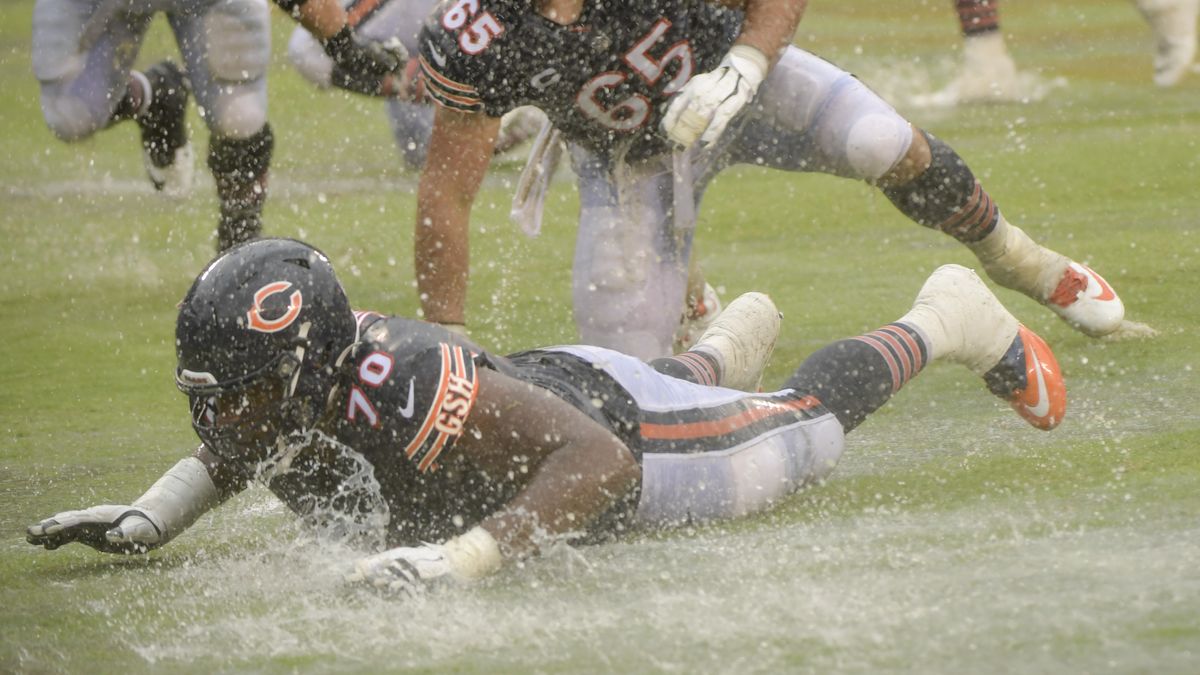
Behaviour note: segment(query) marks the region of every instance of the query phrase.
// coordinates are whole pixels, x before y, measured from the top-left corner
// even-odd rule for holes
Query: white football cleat
[[[1137,6],[1154,33],[1156,48],[1153,80],[1160,87],[1171,87],[1178,83],[1189,71],[1197,50],[1197,20],[1200,13],[1200,0],[1136,0]]]
[[[994,231],[982,240],[968,245],[979,259],[990,278],[1002,286],[1019,291],[1049,307],[1075,329],[1091,337],[1107,335],[1121,326],[1124,313],[1123,305],[1110,286],[1094,271],[1033,241],[1021,228],[1011,224],[1001,216]]]
[[[711,325],[722,310],[722,303],[715,289],[710,284],[705,283],[702,298],[695,302],[689,300],[687,310],[683,316],[676,332],[674,353],[680,353],[688,350]]]
[[[1017,321],[973,271],[959,265],[946,265],[936,269],[919,291],[912,309],[899,322],[915,327],[927,337],[932,359],[942,359],[961,364],[983,378],[991,392],[1009,402],[1022,418],[1037,428],[1049,430],[1061,422],[1066,409],[1066,391],[1060,369],[1052,352],[1041,338]]]
[[[1045,301],[1046,305],[1074,328],[1091,337],[1100,337],[1114,332],[1121,326],[1124,316],[1123,304],[1110,285],[1099,275],[1088,267],[1076,262],[1070,262],[1054,290]]]
[[[942,359],[963,365],[981,377],[1000,361],[1017,335],[1019,323],[1003,306],[974,271],[960,265],[943,265],[934,271],[922,286],[910,311],[899,322],[917,325],[930,340],[931,359]]]
[[[169,164],[163,167],[155,166],[149,152],[143,151],[143,161],[149,178],[156,189],[166,196],[174,198],[182,198],[187,196],[191,193],[194,182],[194,153],[190,141],[183,146],[175,150],[173,158]]]
[[[768,296],[762,293],[752,292],[739,296],[720,312],[690,350],[694,352],[703,352],[716,358],[720,365],[722,374],[719,386],[746,391],[757,391],[766,365],[772,353],[780,330],[782,315]]]
[[[144,74],[149,86],[150,101],[145,112],[137,116],[136,121],[140,128],[144,163],[149,177],[156,190],[173,197],[183,197],[190,193],[194,180],[194,153],[188,137],[186,125],[186,115],[190,89],[187,79],[175,64],[169,61],[163,61],[149,68]]]

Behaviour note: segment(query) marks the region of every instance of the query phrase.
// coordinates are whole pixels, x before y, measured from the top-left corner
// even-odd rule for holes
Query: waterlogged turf
[[[163,550],[136,559],[105,556],[75,545],[51,553],[25,544],[23,526],[63,509],[130,501],[196,443],[172,380],[174,306],[211,253],[216,204],[207,176],[189,200],[165,202],[143,180],[134,127],[126,124],[78,146],[61,145],[42,125],[28,56],[31,1],[0,5],[0,242],[0,670],[19,672],[383,672],[851,672],[1194,673],[1200,660],[1200,412],[1199,359],[1200,208],[1195,198],[1200,144],[1200,75],[1167,92],[1149,84],[1151,38],[1129,3],[1058,2],[1005,4],[1004,22],[1019,67],[1055,87],[1038,102],[949,110],[901,109],[963,153],[1008,216],[1038,239],[1100,270],[1125,298],[1129,317],[1158,329],[1155,339],[1084,339],[1025,297],[999,290],[1003,302],[1055,347],[1072,397],[1064,424],[1049,434],[1030,429],[964,370],[936,364],[850,436],[844,460],[829,480],[750,520],[575,550],[565,547],[471,588],[440,588],[419,599],[391,598],[344,586],[339,579],[356,553],[314,540],[260,487],[234,499]],[[786,317],[768,380],[779,383],[800,359],[828,341],[877,327],[903,313],[925,276],[943,262],[972,263],[968,252],[942,235],[911,225],[870,187],[835,179],[740,168],[724,173],[709,190],[698,231],[700,259],[727,299],[750,289],[770,291]],[[267,216],[269,232],[306,238],[331,253],[357,306],[392,312],[415,312],[411,257],[414,177],[401,172],[382,111],[375,102],[310,91],[281,61],[289,25],[278,16],[270,111],[278,142]],[[495,171],[474,212],[471,317],[474,336],[504,351],[574,339],[569,306],[569,257],[577,202],[566,174],[553,187],[542,237],[530,241],[505,220],[519,163],[510,160]],[[856,2],[814,3],[797,38],[903,103],[942,84],[953,70],[956,27],[949,2]],[[140,56],[144,65],[175,51],[161,21]],[[207,142],[194,113],[190,121],[201,159]]]

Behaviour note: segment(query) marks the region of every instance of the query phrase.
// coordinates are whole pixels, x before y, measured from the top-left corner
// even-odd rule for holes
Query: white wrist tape
[[[755,47],[739,44],[732,47],[723,59],[751,84],[752,89],[756,90],[768,73],[770,65],[768,57]]]
[[[457,577],[469,580],[479,579],[492,573],[502,567],[503,559],[495,538],[479,525],[464,534],[446,541],[442,546],[446,560],[453,574]]]
[[[202,461],[195,457],[188,457],[178,462],[147,490],[132,506],[149,514],[162,529],[163,544],[191,525],[206,511],[219,501],[216,487]]]

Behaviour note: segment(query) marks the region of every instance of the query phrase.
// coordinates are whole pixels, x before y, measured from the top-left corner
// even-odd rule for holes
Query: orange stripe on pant
[[[761,420],[798,410],[807,410],[820,405],[820,401],[810,395],[802,398],[784,401],[761,401],[765,406],[752,408],[722,419],[688,423],[666,424],[642,423],[640,427],[642,438],[654,440],[679,440],[721,436],[731,433]]]

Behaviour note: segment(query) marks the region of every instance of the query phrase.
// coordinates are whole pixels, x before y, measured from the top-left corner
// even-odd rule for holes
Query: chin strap
[[[291,378],[286,395],[287,399],[293,396],[298,385],[299,378],[303,368],[308,332],[311,326],[311,322],[303,322],[300,327],[297,336],[300,343],[296,348],[294,355],[296,360],[296,366]]]

